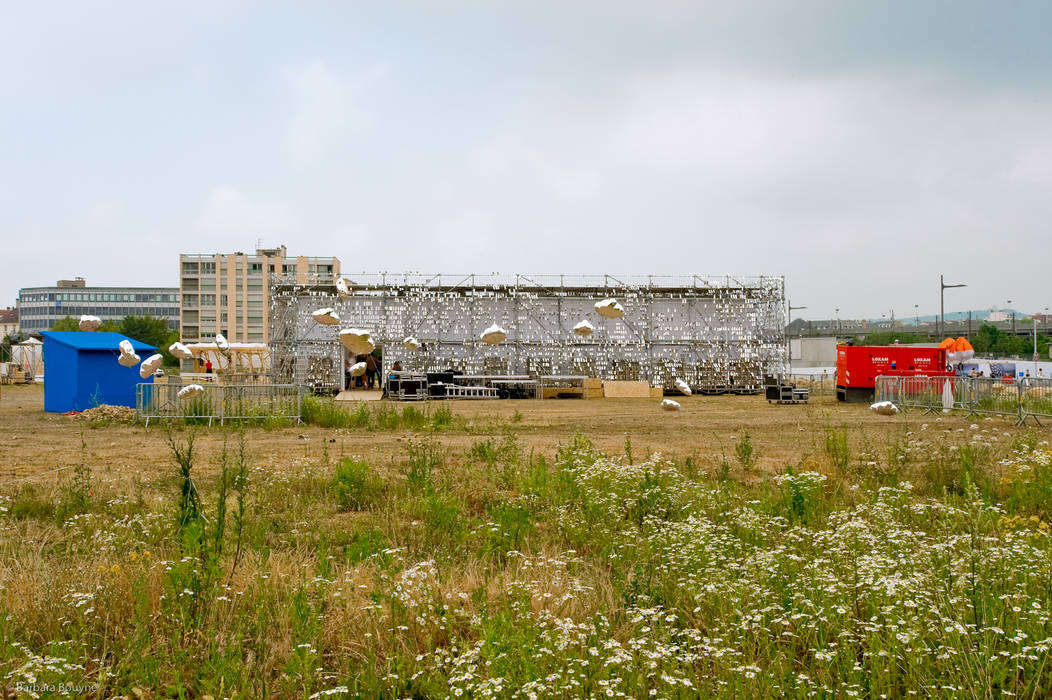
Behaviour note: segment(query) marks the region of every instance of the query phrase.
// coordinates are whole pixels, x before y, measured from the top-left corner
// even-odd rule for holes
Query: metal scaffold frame
[[[645,380],[670,389],[678,376],[699,391],[756,390],[766,376],[782,375],[787,363],[784,329],[784,279],[780,277],[746,277],[654,276],[618,279],[608,275],[376,275],[349,276],[350,296],[341,300],[333,284],[297,284],[294,278],[275,275],[271,277],[270,339],[273,382],[302,384],[319,391],[336,391],[343,385],[342,350],[336,327],[319,325],[310,314],[321,307],[335,308],[343,326],[370,330],[375,343],[383,348],[385,368],[397,359],[407,371],[437,371],[452,368],[469,374],[576,375],[625,380]],[[595,301],[615,297],[624,308],[624,318],[606,319],[594,312]],[[494,322],[507,330],[506,342],[493,347],[480,340],[480,332]],[[575,324],[587,318],[596,330],[585,339],[571,332]],[[417,338],[424,346],[415,352],[405,349],[402,342],[407,335]]]

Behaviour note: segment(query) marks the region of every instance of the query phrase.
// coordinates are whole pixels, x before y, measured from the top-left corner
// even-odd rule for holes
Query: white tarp
[[[684,380],[680,378],[676,378],[674,383],[676,388],[683,394],[686,396],[692,395],[692,392],[688,384]]]
[[[668,411],[679,411],[681,407],[679,403],[673,400],[669,399],[663,399],[660,405],[663,410]]]
[[[44,368],[42,348],[42,343],[33,339],[26,340],[28,341],[11,346],[11,362],[18,365],[25,370],[30,370],[34,377],[38,379],[44,374]]]

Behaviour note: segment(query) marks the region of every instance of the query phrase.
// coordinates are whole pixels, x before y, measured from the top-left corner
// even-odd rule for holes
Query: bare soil
[[[813,397],[810,404],[794,406],[769,405],[762,396],[696,396],[679,398],[683,410],[673,413],[661,411],[656,399],[457,401],[444,404],[468,423],[466,429],[427,435],[456,455],[487,436],[514,435],[524,450],[549,456],[576,431],[588,436],[605,452],[621,454],[629,438],[635,456],[656,452],[716,464],[722,455],[735,462],[735,442],[744,430],[750,435],[759,468],[779,471],[824,448],[823,424],[863,427],[866,438],[876,450],[895,429],[938,420],[940,429],[964,428],[973,421],[962,417],[913,414],[885,418],[870,413],[866,405],[838,403],[833,396]],[[148,474],[166,469],[171,463],[164,427],[122,424],[92,425],[81,417],[44,413],[42,386],[3,386],[0,413],[0,487],[30,477],[43,480],[54,469],[82,462],[107,472]],[[408,431],[336,430],[304,425],[274,429],[248,426],[245,434],[252,456],[278,468],[294,459],[358,455],[378,464],[403,458],[408,440],[422,439],[426,434]],[[198,443],[202,457],[217,455],[230,431],[216,427],[198,429]],[[1012,423],[998,418],[996,423],[1009,429]]]

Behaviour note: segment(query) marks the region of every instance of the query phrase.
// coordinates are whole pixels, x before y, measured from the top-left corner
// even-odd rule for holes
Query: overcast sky
[[[947,292],[947,310],[1006,305],[1031,313],[1052,305],[1049,280],[1052,243],[1052,3],[1046,2],[594,2],[246,3],[211,0],[202,3],[10,2],[0,16],[0,226],[3,240],[0,305],[13,304],[18,289],[78,275],[97,285],[178,285],[178,253],[232,252],[285,243],[293,254],[339,256],[346,271],[785,275],[792,304],[808,306],[805,317],[904,315],[938,311],[938,273],[970,287]]]

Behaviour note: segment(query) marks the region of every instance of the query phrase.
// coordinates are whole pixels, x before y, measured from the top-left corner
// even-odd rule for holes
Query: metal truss
[[[334,284],[298,285],[292,277],[271,277],[270,341],[274,382],[303,384],[318,390],[337,390],[342,384],[343,353],[335,328],[315,323],[310,313],[325,306],[337,309],[343,327],[367,328],[383,351],[384,368],[397,359],[406,370],[435,371],[452,368],[471,374],[583,375],[608,379],[645,380],[670,389],[678,376],[698,391],[749,390],[762,386],[764,376],[783,374],[787,361],[784,328],[784,280],[780,277],[655,277],[620,279],[610,276],[528,275],[362,275],[349,278],[350,298],[339,299]],[[624,318],[606,319],[595,313],[593,303],[611,296],[625,308]],[[507,329],[508,339],[499,346],[486,345],[478,335],[493,322]],[[573,326],[585,318],[595,326],[595,334],[583,339],[572,333]],[[424,344],[420,350],[406,351],[401,340],[412,335]]]

